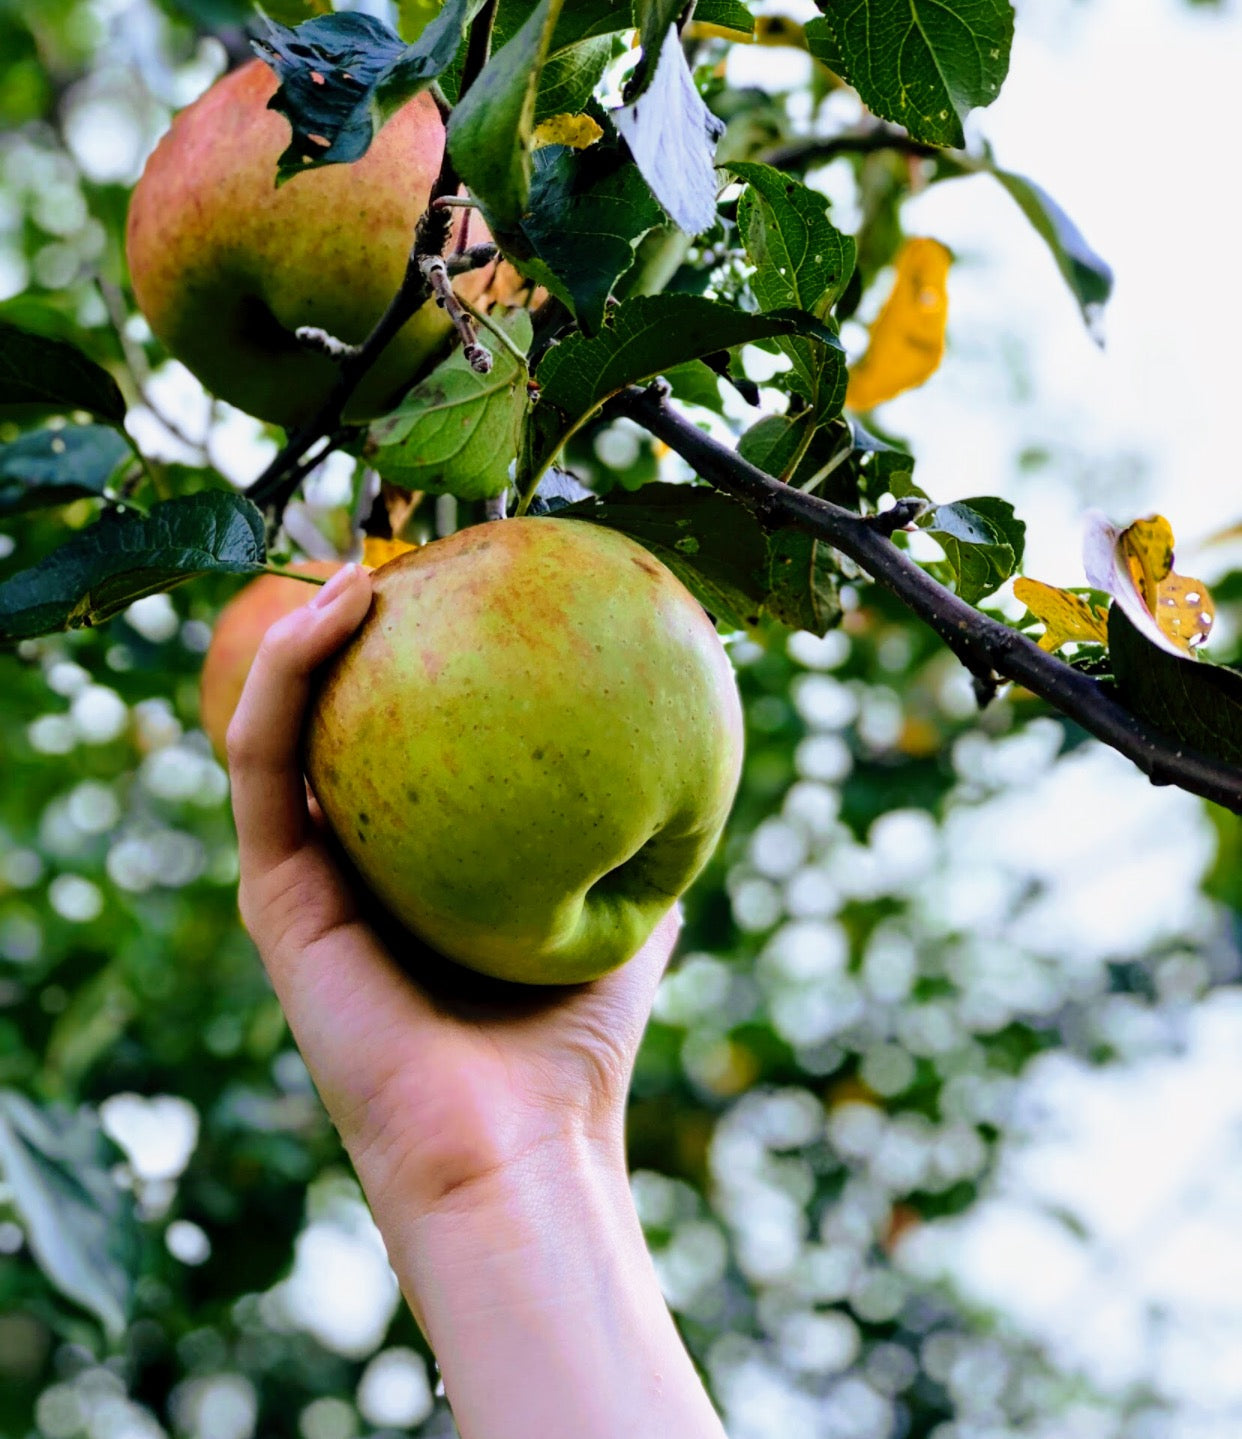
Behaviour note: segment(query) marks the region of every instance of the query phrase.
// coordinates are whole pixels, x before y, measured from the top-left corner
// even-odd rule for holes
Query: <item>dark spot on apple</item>
[[[367,838],[362,828],[357,828],[357,837],[361,843],[366,844],[367,842]]]
[[[535,761],[541,761],[544,757],[544,751],[542,748],[536,749],[532,752],[532,759]]]
[[[656,564],[648,560],[638,557],[632,557],[632,563],[651,576],[658,578],[660,571]]]
[[[421,797],[417,789],[411,786],[406,789],[406,798],[410,803],[415,804],[420,802]]]
[[[370,816],[365,812],[361,812],[359,816],[359,822],[363,825],[368,825],[370,822]]]

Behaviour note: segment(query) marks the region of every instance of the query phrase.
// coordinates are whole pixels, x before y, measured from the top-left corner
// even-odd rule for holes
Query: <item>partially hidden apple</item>
[[[225,76],[178,116],[150,158],[133,194],[128,220],[127,251],[135,297],[153,332],[211,393],[257,417],[289,427],[308,420],[326,397],[338,372],[333,360],[304,346],[294,335],[300,327],[316,327],[351,345],[364,341],[401,285],[417,219],[427,207],[444,149],[445,129],[432,96],[419,93],[379,130],[367,154],[357,163],[312,170],[276,187],[277,161],[291,139],[289,122],[267,106],[278,85],[269,66],[256,59]],[[383,352],[348,404],[345,419],[360,422],[386,411],[421,370],[448,348],[453,328],[443,309],[428,301]],[[457,292],[487,307],[496,293],[511,296],[522,284],[512,267],[494,264],[455,280]],[[490,238],[481,220],[468,211],[465,245]]]
[[[408,928],[444,954],[477,971],[526,984],[561,984],[592,980],[627,961],[713,853],[735,794],[742,756],[742,715],[732,667],[707,614],[668,569],[648,551],[621,534],[581,520],[512,519],[469,528],[391,561],[374,573],[374,604],[360,631],[324,671],[308,720],[305,757],[310,785],[342,845],[376,895]]]
[[[244,586],[220,612],[205,659],[200,681],[200,721],[219,760],[226,761],[226,732],[265,633],[275,622],[312,599],[316,588],[300,580],[264,574]],[[290,571],[326,581],[341,567],[342,561],[302,561],[289,566]]]

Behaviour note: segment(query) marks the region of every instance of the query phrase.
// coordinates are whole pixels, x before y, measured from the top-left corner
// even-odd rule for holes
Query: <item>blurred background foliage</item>
[[[1023,1171],[1030,1154],[1083,1170],[1128,1162],[1101,1143],[1115,1111],[1150,1102],[1153,1066],[1194,1061],[1193,1085],[1175,1093],[1137,1168],[1179,1163],[1169,1139],[1204,1088],[1237,1072],[1205,1061],[1242,1034],[1238,1002],[1242,840],[1237,823],[1180,794],[1158,794],[1074,730],[1013,695],[978,715],[966,680],[941,646],[881,593],[846,589],[846,622],[824,639],[774,632],[731,642],[749,717],[744,787],[720,856],[690,896],[683,956],[663,986],[635,1078],[629,1128],[635,1193],[669,1300],[737,1439],[1091,1439],[1234,1435],[1242,1393],[1205,1394],[1163,1362],[1113,1367],[1064,1349],[1055,1334],[1098,1308],[1124,1264],[1094,1230],[1090,1196],[1076,1207]],[[49,1439],[327,1439],[453,1434],[430,1357],[396,1292],[381,1246],[237,917],[227,779],[197,725],[197,675],[216,611],[236,586],[204,581],[139,603],[105,629],[26,643],[0,663],[0,1435]],[[185,489],[212,467],[244,483],[273,448],[260,426],[210,403],[158,353],[127,299],[121,240],[129,188],[169,116],[245,50],[242,0],[0,0],[0,318],[79,342],[125,377],[145,443],[161,444]],[[731,139],[759,132],[775,141],[813,123],[809,94],[706,74]],[[896,246],[909,167],[879,155],[855,162],[864,241],[873,273]],[[621,423],[583,434],[575,466],[597,489],[645,482],[663,461]],[[1021,1250],[1036,1289],[1073,1252],[1083,1259],[1051,1320],[972,1274],[989,1248]],[[0,577],[29,562],[93,513],[82,501],[56,512],[4,517]],[[1122,1076],[1121,1106],[1063,1150],[1040,1149],[1075,1110],[1098,1109],[1108,1075]],[[350,487],[349,465],[320,477],[297,536],[303,545]],[[1126,1320],[1192,1342],[1204,1311],[1170,1303]],[[1236,632],[1242,579],[1225,573],[1216,585],[1226,635]],[[1241,1370],[1237,1313],[1220,1361]],[[1236,1144],[1238,1107],[1213,1110]],[[1209,1265],[1206,1241],[1180,1262]],[[1128,1192],[1118,1171],[1099,1199]]]

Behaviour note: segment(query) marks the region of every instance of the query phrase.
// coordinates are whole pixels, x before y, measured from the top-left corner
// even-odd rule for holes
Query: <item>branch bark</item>
[[[1146,724],[1120,704],[1104,685],[1049,654],[1021,633],[979,612],[937,582],[891,542],[884,526],[832,503],[784,485],[710,437],[671,408],[661,388],[629,390],[615,406],[686,460],[703,480],[747,505],[766,529],[796,528],[826,542],[856,563],[938,633],[975,679],[977,689],[985,692],[1000,680],[1016,681],[1132,761],[1154,783],[1175,785],[1242,814],[1242,771],[1185,748]]]

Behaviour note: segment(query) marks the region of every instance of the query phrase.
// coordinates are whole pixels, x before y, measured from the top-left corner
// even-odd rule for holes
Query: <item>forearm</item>
[[[463,1439],[645,1439],[658,1434],[687,1439],[724,1439],[721,1427],[664,1303],[632,1202],[619,1146],[604,1154],[586,1145],[547,1147],[425,1214],[404,1212],[399,1197],[388,1197],[375,1208],[398,1276],[433,1346]]]

